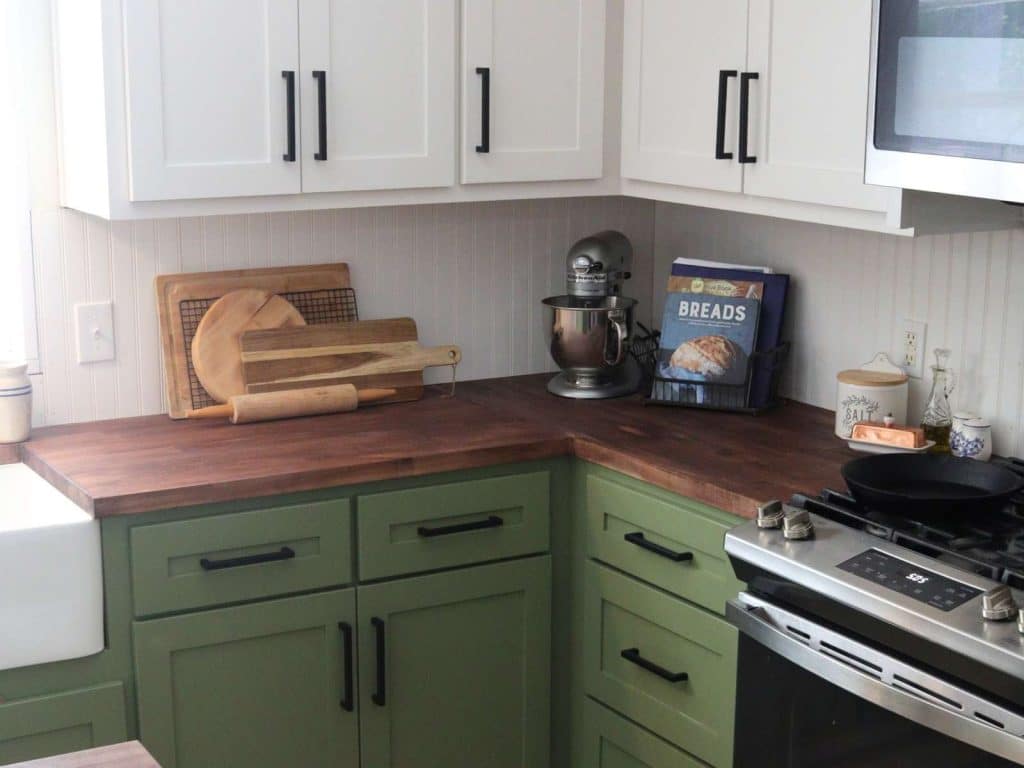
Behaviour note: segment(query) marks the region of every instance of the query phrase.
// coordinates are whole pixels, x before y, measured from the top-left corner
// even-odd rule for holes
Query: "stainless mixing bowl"
[[[598,388],[615,380],[628,360],[629,344],[633,329],[633,318],[637,300],[621,296],[611,296],[591,299],[563,295],[544,299],[542,303],[546,306],[545,335],[552,358],[565,373],[568,381],[577,387]]]

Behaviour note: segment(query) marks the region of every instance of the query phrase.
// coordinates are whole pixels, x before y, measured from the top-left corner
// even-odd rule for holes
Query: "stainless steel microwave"
[[[865,161],[866,183],[1024,203],[1024,0],[873,0],[873,24],[868,133]]]

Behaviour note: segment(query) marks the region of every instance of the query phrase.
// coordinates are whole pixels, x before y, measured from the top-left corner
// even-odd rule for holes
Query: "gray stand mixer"
[[[548,391],[563,397],[590,399],[608,398],[632,394],[639,386],[640,372],[629,352],[637,300],[621,295],[622,283],[629,278],[634,249],[623,233],[608,230],[582,239],[572,246],[567,257],[567,294],[545,298],[545,335],[552,357],[562,370],[548,384]]]

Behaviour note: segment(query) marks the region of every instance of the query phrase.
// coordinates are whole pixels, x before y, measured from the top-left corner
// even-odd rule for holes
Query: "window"
[[[6,147],[0,175],[0,359],[28,359],[31,371],[38,371],[35,335],[30,223],[30,192],[28,174],[28,143],[25,130],[19,118],[25,111],[18,106],[23,103],[21,58],[18,54],[21,3],[0,2],[0,104],[5,105],[0,111],[0,147]]]

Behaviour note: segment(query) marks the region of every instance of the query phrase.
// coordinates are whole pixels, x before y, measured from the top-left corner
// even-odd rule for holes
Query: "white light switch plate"
[[[75,304],[77,355],[79,364],[113,360],[115,356],[114,335],[111,302]]]

